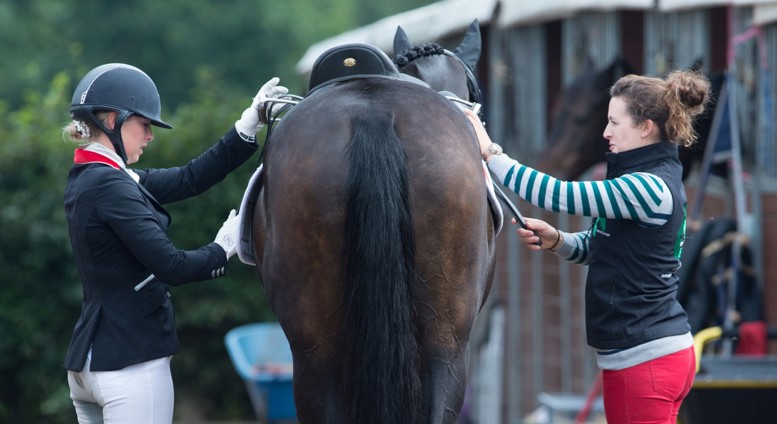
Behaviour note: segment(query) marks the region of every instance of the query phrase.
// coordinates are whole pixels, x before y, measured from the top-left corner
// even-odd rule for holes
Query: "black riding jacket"
[[[75,164],[70,171],[65,192],[65,210],[73,252],[83,288],[83,300],[81,314],[75,326],[64,364],[68,370],[82,371],[88,352],[92,350],[91,371],[117,370],[130,365],[172,355],[179,350],[174,314],[168,287],[223,276],[228,263],[223,249],[214,243],[189,251],[176,249],[166,233],[172,219],[162,205],[192,197],[205,191],[246,161],[256,149],[256,144],[243,141],[233,128],[215,145],[184,166],[174,168],[138,170],[139,182],[115,163],[95,161]],[[134,287],[151,274],[157,276],[137,292]]]

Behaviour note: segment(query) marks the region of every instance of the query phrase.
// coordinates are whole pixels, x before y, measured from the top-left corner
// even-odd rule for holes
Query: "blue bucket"
[[[234,367],[244,381],[257,417],[266,417],[268,422],[288,421],[297,422],[296,410],[293,397],[292,370],[292,356],[289,344],[279,324],[274,323],[254,323],[237,327],[229,331],[225,337],[225,344]]]

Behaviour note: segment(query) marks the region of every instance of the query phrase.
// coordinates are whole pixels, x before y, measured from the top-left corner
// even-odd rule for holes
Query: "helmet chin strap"
[[[133,113],[127,110],[117,110],[117,116],[112,129],[108,129],[103,123],[96,119],[93,120],[98,124],[108,137],[116,152],[121,158],[126,166],[128,158],[125,151],[121,134],[121,129],[123,124],[131,114]]]

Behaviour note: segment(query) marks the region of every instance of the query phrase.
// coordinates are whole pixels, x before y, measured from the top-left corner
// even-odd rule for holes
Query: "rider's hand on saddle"
[[[274,77],[261,87],[257,94],[253,99],[252,103],[242,114],[240,119],[235,123],[235,127],[240,136],[245,140],[249,142],[255,142],[255,134],[260,131],[266,121],[266,108],[268,100],[276,98],[288,93],[288,88],[278,85],[279,81],[279,77]]]
[[[239,240],[238,230],[240,217],[233,208],[217,234],[214,242],[220,245],[224,250],[228,259],[236,253],[238,238]]]

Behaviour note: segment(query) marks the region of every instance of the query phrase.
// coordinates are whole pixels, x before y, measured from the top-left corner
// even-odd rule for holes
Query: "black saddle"
[[[383,77],[401,79],[401,75],[397,67],[383,51],[372,45],[356,43],[343,45],[329,49],[320,56],[313,65],[309,79],[308,93],[322,85],[334,82],[357,78],[378,77]]]

